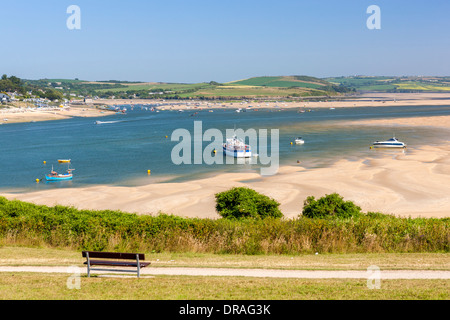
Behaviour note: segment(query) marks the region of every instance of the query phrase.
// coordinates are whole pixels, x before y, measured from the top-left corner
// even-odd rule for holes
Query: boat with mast
[[[232,138],[228,139],[227,138],[227,142],[223,144],[223,153],[226,155],[231,156],[237,158],[249,158],[252,156],[251,149],[250,145],[245,144],[242,140],[238,139],[236,135],[235,134]]]
[[[73,175],[72,171],[76,170],[74,169],[70,169],[70,163],[68,167],[67,173],[60,174],[55,171],[54,170],[53,165],[50,174],[45,175],[46,182],[47,181],[60,181],[71,180],[73,179]]]

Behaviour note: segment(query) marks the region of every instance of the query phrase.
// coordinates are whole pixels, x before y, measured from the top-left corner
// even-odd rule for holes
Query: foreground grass
[[[449,280],[382,280],[380,289],[368,289],[366,280],[325,279],[321,280],[293,279],[252,278],[232,277],[202,277],[170,276],[144,277],[140,279],[130,278],[81,277],[80,289],[69,289],[67,285],[68,275],[51,275],[23,273],[19,274],[5,273],[0,278],[0,299],[19,300],[139,300],[145,299],[150,300],[295,300],[299,299],[318,300],[391,300],[417,299],[422,300],[449,300]]]

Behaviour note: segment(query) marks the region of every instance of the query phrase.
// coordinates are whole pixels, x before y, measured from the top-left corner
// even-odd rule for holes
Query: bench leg
[[[90,277],[90,263],[89,254],[87,251],[86,255],[87,261],[87,276]]]
[[[137,266],[137,277],[140,278],[140,265],[139,258],[139,254],[136,254]]]

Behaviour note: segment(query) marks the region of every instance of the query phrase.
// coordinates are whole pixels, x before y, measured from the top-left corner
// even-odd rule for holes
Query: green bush
[[[236,187],[227,191],[219,193],[215,195],[216,201],[216,211],[224,218],[234,218],[238,219],[251,217],[252,218],[265,218],[270,217],[279,218],[283,216],[279,208],[280,203],[251,189],[243,187]]]
[[[309,254],[317,252],[342,253],[379,252],[450,252],[450,238],[449,234],[450,218],[403,218],[377,213],[362,214],[358,219],[309,218],[301,215],[293,219],[268,218],[264,219],[214,219],[184,218],[167,214],[149,215],[139,215],[125,212],[105,210],[101,211],[83,210],[60,206],[50,207],[31,204],[19,201],[10,201],[0,196],[0,245],[46,246],[84,250],[144,252],[196,252],[226,254]]]
[[[331,217],[344,218],[357,217],[362,215],[361,208],[350,201],[344,201],[342,196],[336,193],[334,193],[316,200],[315,200],[314,196],[310,196],[305,200],[302,215],[311,218],[320,218]]]

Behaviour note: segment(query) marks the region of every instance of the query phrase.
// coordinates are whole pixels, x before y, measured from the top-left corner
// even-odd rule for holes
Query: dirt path
[[[293,270],[265,269],[246,269],[224,268],[193,268],[167,267],[159,267],[155,268],[146,268],[141,270],[141,276],[168,275],[205,276],[228,276],[259,277],[284,278],[326,279],[337,278],[346,279],[366,279],[375,275],[372,271],[355,270],[341,271],[333,271]],[[450,271],[416,270],[380,270],[379,275],[380,279],[450,279]],[[75,272],[73,267],[49,267],[27,266],[20,267],[2,266],[0,272],[25,272],[48,273],[64,273],[71,274]],[[81,274],[86,274],[86,269],[81,267],[79,270]],[[96,271],[91,274],[99,274],[103,272]]]

